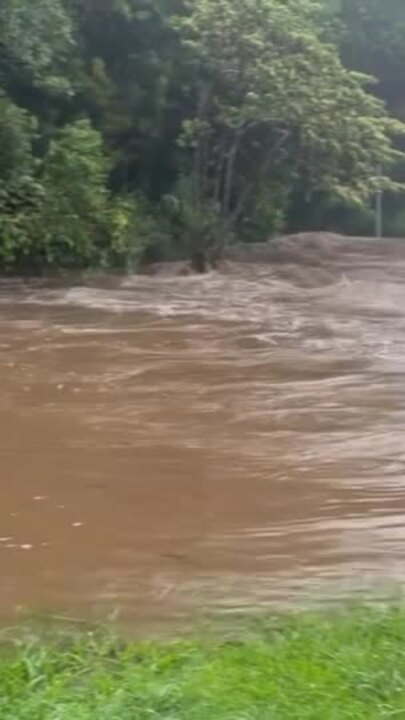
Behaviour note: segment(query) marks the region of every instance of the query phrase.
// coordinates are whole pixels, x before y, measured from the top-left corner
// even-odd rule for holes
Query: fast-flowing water
[[[124,277],[68,286],[37,282],[4,281],[0,287],[0,442],[1,464],[0,507],[0,612],[7,615],[18,605],[84,616],[118,610],[126,617],[169,619],[199,608],[238,610],[279,602],[298,603],[384,588],[405,577],[405,242],[344,241],[326,237],[323,242],[286,243],[276,264],[229,263],[223,270],[203,277]]]

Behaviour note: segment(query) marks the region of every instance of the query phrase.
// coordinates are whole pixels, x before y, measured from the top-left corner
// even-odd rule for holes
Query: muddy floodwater
[[[0,615],[7,616],[19,607],[85,616],[118,612],[127,619],[172,619],[200,610],[236,611],[276,604],[306,604],[371,591],[380,593],[405,579],[405,241],[349,241],[329,238],[288,243],[272,263],[229,262],[222,270],[203,277],[121,277],[83,283],[4,281],[0,284],[0,456]]]

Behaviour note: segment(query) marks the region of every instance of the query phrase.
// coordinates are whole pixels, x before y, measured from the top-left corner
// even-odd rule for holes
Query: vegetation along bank
[[[386,191],[385,232],[390,235],[405,235],[405,217],[400,193],[405,175],[404,138],[405,4],[397,0],[251,0],[101,0],[2,0],[0,7],[0,271],[41,271],[48,268],[136,268],[139,262],[192,257],[196,269],[203,269],[206,257],[216,260],[227,243],[265,240],[274,234],[320,229],[351,234],[373,234],[373,199],[377,190]]]
[[[123,642],[101,633],[38,639],[25,632],[17,642],[15,630],[2,633],[2,649],[0,653],[0,717],[4,720],[122,720],[270,720],[349,720],[405,718],[405,610],[392,608],[381,610],[356,610],[337,615],[302,615],[249,621],[231,632],[213,633],[204,640],[189,639],[181,641]]]

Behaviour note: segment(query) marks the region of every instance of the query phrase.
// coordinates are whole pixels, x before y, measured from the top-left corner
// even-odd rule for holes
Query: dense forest
[[[38,271],[45,268],[134,267],[142,261],[191,256],[198,265],[202,256],[219,257],[225,245],[237,239],[247,242],[267,239],[276,233],[307,229],[328,229],[355,234],[373,233],[373,200],[377,191],[385,191],[385,234],[405,236],[405,209],[402,183],[405,179],[405,124],[405,3],[401,0],[91,0],[0,0],[0,267],[5,271]]]

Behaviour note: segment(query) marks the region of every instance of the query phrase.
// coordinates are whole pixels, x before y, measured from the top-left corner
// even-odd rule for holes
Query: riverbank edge
[[[224,620],[177,637],[153,637],[149,640],[129,639],[106,628],[59,628],[53,625],[41,630],[32,625],[3,629],[0,636],[0,717],[4,720],[69,720],[74,716],[78,720],[147,720],[263,720],[275,718],[308,720],[405,717],[405,605],[392,605],[382,607],[359,607],[324,613],[303,612],[291,615],[272,615]]]
[[[122,277],[122,275],[146,275],[160,277],[177,277],[206,274],[211,271],[224,269],[228,262],[250,264],[286,264],[298,261],[305,265],[318,265],[333,258],[338,250],[350,241],[350,246],[372,242],[374,238],[359,237],[342,235],[326,231],[306,231],[288,235],[278,235],[260,242],[237,242],[227,245],[214,262],[209,250],[199,252],[195,258],[193,254],[183,254],[176,258],[163,257],[159,260],[153,260],[145,256],[132,265],[126,267],[104,266],[92,266],[81,268],[71,268],[64,266],[47,266],[15,268],[8,271],[0,269],[0,278],[26,281],[35,280],[53,282],[83,282],[95,280],[101,277]]]

